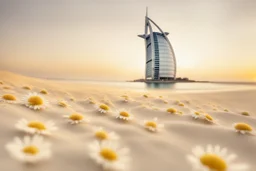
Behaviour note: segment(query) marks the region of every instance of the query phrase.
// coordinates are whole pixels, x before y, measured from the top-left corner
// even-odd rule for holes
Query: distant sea
[[[159,90],[163,89],[167,89],[175,91],[222,91],[237,90],[252,89],[256,89],[256,84],[230,83],[204,83],[194,82],[190,83],[188,82],[182,83],[184,82],[178,83],[152,83],[136,82],[132,82],[112,81],[97,81],[77,80],[56,80],[59,81],[65,81],[77,83],[82,84],[92,85],[96,85],[121,88],[132,90],[146,90],[155,89],[155,90],[159,89]]]

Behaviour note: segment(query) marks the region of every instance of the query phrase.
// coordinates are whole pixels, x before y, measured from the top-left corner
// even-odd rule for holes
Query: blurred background
[[[165,31],[170,33],[169,38],[173,46],[177,60],[177,77],[186,77],[197,80],[224,81],[256,81],[256,4],[256,0],[150,0],[71,0],[22,0],[0,0],[0,70],[6,70],[37,77],[52,78],[103,80],[132,80],[144,77],[145,65],[145,52],[144,41],[136,35],[144,33],[144,25],[146,5],[149,9],[149,16]]]

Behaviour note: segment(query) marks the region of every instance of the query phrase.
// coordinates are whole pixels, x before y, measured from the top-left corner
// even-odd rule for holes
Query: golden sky
[[[149,6],[149,17],[155,21],[163,30],[170,33],[168,37],[173,46],[177,60],[177,77],[188,77],[192,79],[201,80],[256,81],[256,0],[250,0],[134,0],[46,0],[42,1],[36,0],[11,0],[1,0],[0,5],[0,70],[7,70],[33,76],[54,78],[91,79],[124,80],[143,78],[145,69],[145,53],[144,40],[136,36],[144,32],[145,7]]]

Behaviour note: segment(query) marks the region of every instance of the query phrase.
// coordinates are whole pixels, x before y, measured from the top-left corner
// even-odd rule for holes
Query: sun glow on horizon
[[[144,78],[145,72],[145,45],[143,40],[136,35],[143,33],[145,21],[145,7],[149,6],[149,15],[165,32],[169,32],[168,37],[173,47],[177,62],[177,77],[186,77],[196,80],[221,80],[256,81],[256,53],[254,45],[256,44],[256,26],[255,19],[256,13],[255,9],[256,1],[249,0],[245,3],[241,1],[224,1],[220,0],[212,1],[199,0],[192,2],[188,0],[180,1],[158,1],[142,2],[123,0],[127,3],[116,1],[106,2],[102,0],[90,2],[86,0],[82,2],[70,1],[65,3],[37,2],[33,1],[25,2],[15,0],[7,4],[0,2],[0,23],[4,23],[0,29],[1,38],[0,55],[0,69],[37,77],[52,78],[62,78],[108,80],[130,80]]]

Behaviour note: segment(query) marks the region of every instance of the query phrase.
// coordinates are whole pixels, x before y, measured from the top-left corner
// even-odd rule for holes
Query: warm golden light
[[[145,7],[150,5],[149,14],[161,27],[165,31],[170,33],[168,36],[173,46],[177,60],[177,77],[188,77],[195,80],[246,81],[256,81],[256,52],[254,47],[256,30],[254,28],[254,18],[256,11],[241,1],[227,1],[219,0],[207,2],[201,1],[195,3],[185,0],[185,4],[179,1],[169,3],[162,0],[146,2],[128,1],[124,8],[122,1],[112,1],[99,5],[95,0],[87,6],[86,1],[79,3],[71,1],[67,3],[57,3],[58,8],[53,7],[50,1],[43,4],[30,2],[26,5],[21,6],[19,10],[25,11],[34,10],[27,12],[15,14],[11,12],[16,9],[18,5],[14,2],[9,5],[4,16],[0,18],[0,23],[11,23],[2,26],[0,31],[2,43],[1,55],[0,68],[32,76],[50,78],[60,78],[110,80],[128,80],[140,78],[144,78],[145,66],[145,51],[144,42],[136,35],[143,32]],[[237,13],[241,14],[238,19],[234,17]],[[230,15],[226,15],[228,5]],[[24,23],[24,27],[20,24],[20,20]],[[249,5],[254,0],[248,0]],[[115,10],[110,10],[113,6]],[[31,19],[33,15],[36,19]],[[97,6],[97,14],[95,11]]]

